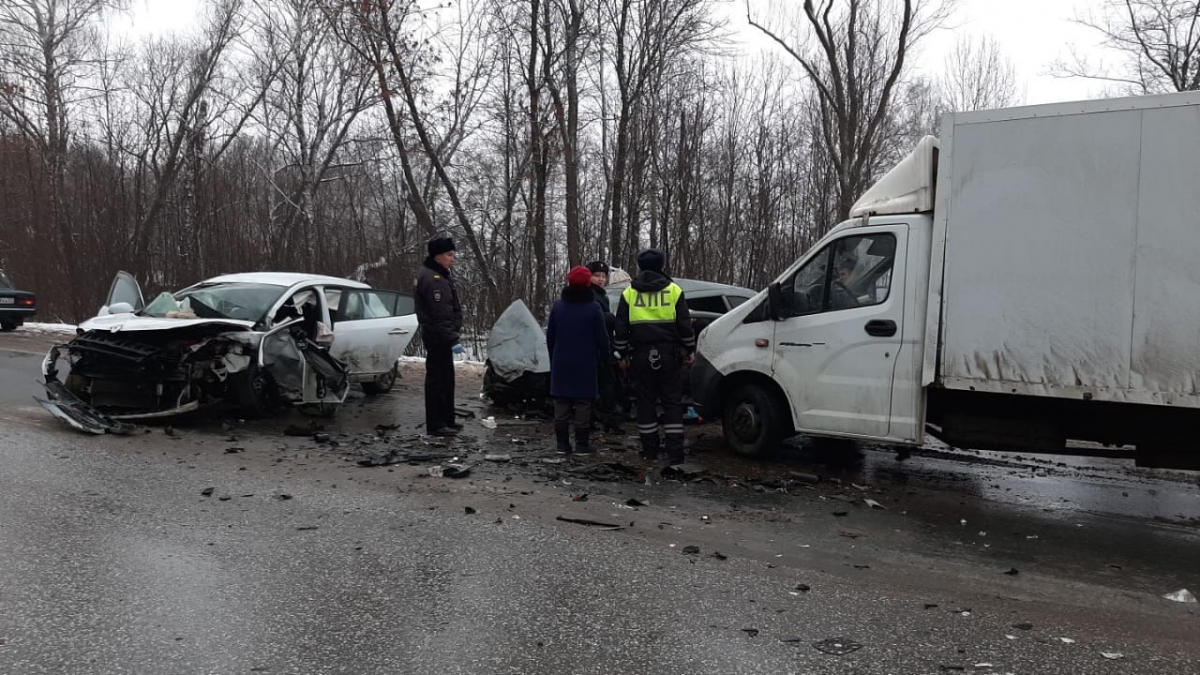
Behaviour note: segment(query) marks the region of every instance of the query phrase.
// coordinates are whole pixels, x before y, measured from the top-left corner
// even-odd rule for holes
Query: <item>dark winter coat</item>
[[[422,340],[426,345],[445,346],[459,343],[463,319],[461,307],[455,284],[450,271],[444,268],[431,258],[426,258],[418,274],[414,297],[416,313],[421,328]]]
[[[675,302],[675,318],[674,322],[630,323],[630,308],[623,293],[619,302],[616,317],[615,346],[621,352],[640,347],[676,345],[682,346],[689,354],[695,350],[696,339],[684,293],[680,292]],[[665,290],[673,281],[662,273],[643,269],[631,282],[631,287],[640,293],[652,293]]]
[[[592,289],[596,297],[596,300],[600,307],[604,316],[606,328],[611,339],[615,329],[616,319],[611,307],[606,289],[604,287],[593,285]]]
[[[595,400],[599,395],[598,366],[610,360],[611,348],[603,314],[597,305],[594,294],[589,287],[568,287],[563,290],[561,299],[555,302],[550,314],[547,332],[547,344],[551,361],[551,393],[553,397]]]

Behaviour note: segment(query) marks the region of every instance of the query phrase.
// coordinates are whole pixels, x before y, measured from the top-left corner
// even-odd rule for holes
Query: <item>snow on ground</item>
[[[455,366],[461,368],[471,371],[482,372],[486,369],[486,363],[479,361],[455,358]],[[402,356],[399,360],[403,363],[418,363],[424,365],[426,358],[419,356]]]
[[[77,327],[74,325],[62,323],[27,322],[18,330],[22,332],[37,334],[75,334]]]

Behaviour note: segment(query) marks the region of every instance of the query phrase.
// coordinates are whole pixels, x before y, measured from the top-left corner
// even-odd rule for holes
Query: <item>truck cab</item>
[[[855,205],[851,218],[835,227],[760,294],[712,324],[700,337],[692,385],[709,415],[720,414],[728,446],[740,454],[755,455],[767,452],[787,436],[798,434],[916,443],[923,439],[924,410],[921,380],[933,220],[931,216],[938,144],[929,136]]]

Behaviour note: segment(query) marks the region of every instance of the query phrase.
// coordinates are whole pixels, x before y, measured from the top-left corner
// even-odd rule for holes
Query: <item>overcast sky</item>
[[[1073,44],[1084,52],[1096,56],[1103,55],[1095,49],[1095,35],[1070,21],[1079,11],[1098,4],[1099,0],[958,0],[958,9],[951,23],[955,27],[936,31],[923,45],[917,63],[919,69],[931,75],[940,71],[946,55],[961,35],[986,33],[994,37],[1018,71],[1018,80],[1025,86],[1025,102],[1031,104],[1083,99],[1098,96],[1100,85],[1081,80],[1056,78],[1048,74],[1055,60],[1067,55],[1068,46]],[[136,34],[191,30],[197,23],[196,11],[200,0],[134,0],[132,15],[118,19],[119,29]],[[764,45],[745,21],[744,0],[734,0],[726,5],[730,14],[730,27],[749,44]]]

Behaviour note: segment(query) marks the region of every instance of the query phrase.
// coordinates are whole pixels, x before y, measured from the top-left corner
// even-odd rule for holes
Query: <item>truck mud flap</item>
[[[44,400],[34,396],[35,401],[55,417],[64,421],[75,429],[88,433],[99,435],[107,433],[111,434],[128,435],[137,430],[135,426],[112,418],[103,414],[74,397],[60,382],[54,380],[43,384],[52,400]]]

